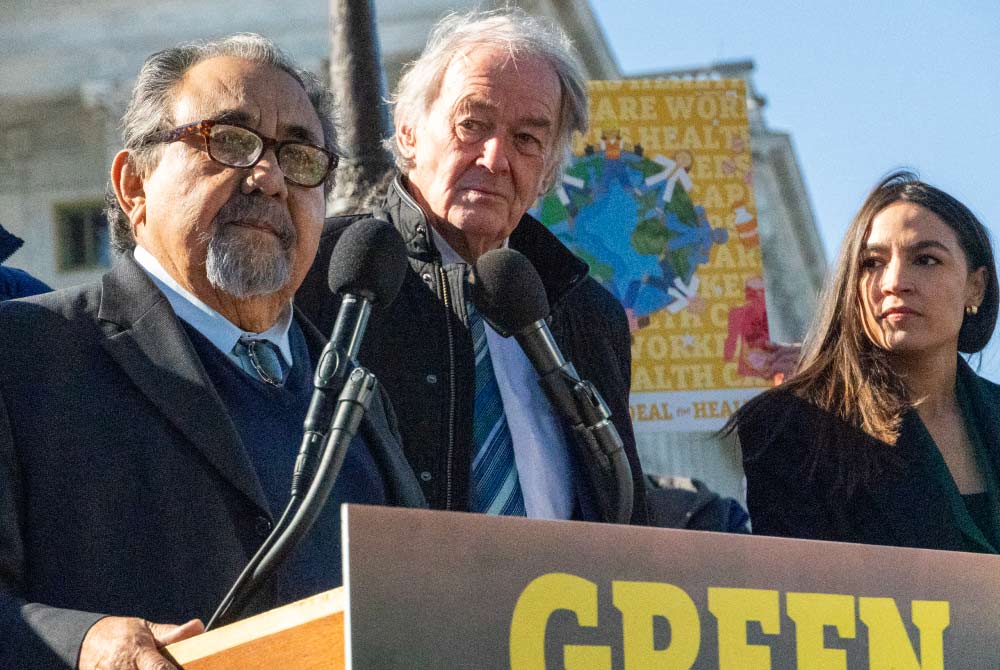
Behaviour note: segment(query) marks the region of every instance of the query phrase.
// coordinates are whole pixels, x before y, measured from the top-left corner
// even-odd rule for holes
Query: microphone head
[[[406,247],[398,231],[389,222],[368,218],[350,224],[342,233],[331,255],[328,276],[330,290],[338,295],[352,294],[361,296],[375,307],[385,307],[394,300],[404,279],[407,263]]]
[[[475,306],[486,321],[502,336],[507,337],[518,333],[532,324],[548,317],[550,310],[542,281],[532,263],[522,254],[512,249],[505,248],[490,251],[482,255],[475,264],[472,279],[472,295]]]

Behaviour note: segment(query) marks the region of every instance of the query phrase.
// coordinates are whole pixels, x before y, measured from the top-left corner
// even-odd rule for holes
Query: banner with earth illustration
[[[760,248],[753,192],[745,89],[742,80],[629,80],[589,82],[591,131],[575,138],[572,158],[562,180],[530,211],[591,267],[591,273],[622,303],[629,317],[633,353],[631,412],[636,431],[715,431],[746,400],[773,383],[768,370],[772,354],[765,307]]]

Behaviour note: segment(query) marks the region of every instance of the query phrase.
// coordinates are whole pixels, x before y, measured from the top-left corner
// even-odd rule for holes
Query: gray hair
[[[455,57],[480,48],[497,48],[509,52],[512,57],[532,57],[542,59],[552,67],[559,79],[561,90],[561,105],[557,140],[553,148],[543,186],[546,190],[552,186],[568,160],[574,131],[586,132],[588,125],[588,110],[586,81],[571,41],[564,32],[551,22],[531,16],[519,8],[505,8],[491,11],[474,11],[463,14],[448,14],[436,24],[420,57],[408,65],[390,102],[393,106],[394,126],[397,132],[404,125],[413,127],[422,121],[439,94],[445,73]],[[387,140],[386,145],[393,153],[398,169],[405,174],[414,167],[412,162],[403,156],[394,138]]]
[[[173,97],[177,85],[191,68],[202,62],[216,57],[227,56],[272,66],[289,74],[302,86],[320,121],[325,149],[338,155],[334,97],[314,74],[298,67],[291,58],[268,39],[256,34],[244,33],[209,41],[187,43],[155,53],[145,61],[137,77],[130,101],[120,124],[124,149],[130,152],[129,159],[138,171],[147,176],[156,166],[161,156],[163,144],[149,144],[149,138],[159,131],[168,130],[177,124],[171,116]],[[130,223],[120,206],[110,183],[106,193],[106,211],[113,250],[120,253],[134,248],[135,242]],[[324,187],[328,193],[333,184],[332,170]]]

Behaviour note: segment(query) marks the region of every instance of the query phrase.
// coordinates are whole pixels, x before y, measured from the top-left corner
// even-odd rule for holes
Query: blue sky
[[[625,74],[707,65],[716,61],[751,59],[756,63],[754,83],[767,102],[764,112],[769,127],[791,134],[829,261],[834,258],[847,225],[869,189],[890,169],[903,166],[916,169],[924,180],[945,190],[966,203],[992,231],[995,249],[1000,238],[1000,3],[996,0],[793,2],[701,0],[697,3],[635,0],[590,0]],[[983,357],[981,373],[1000,382],[1000,337],[996,336]]]

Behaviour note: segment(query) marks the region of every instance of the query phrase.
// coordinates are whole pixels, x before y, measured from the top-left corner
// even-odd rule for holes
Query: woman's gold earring
[[[966,315],[971,316],[975,316],[978,312],[978,305],[968,305],[965,309]]]

